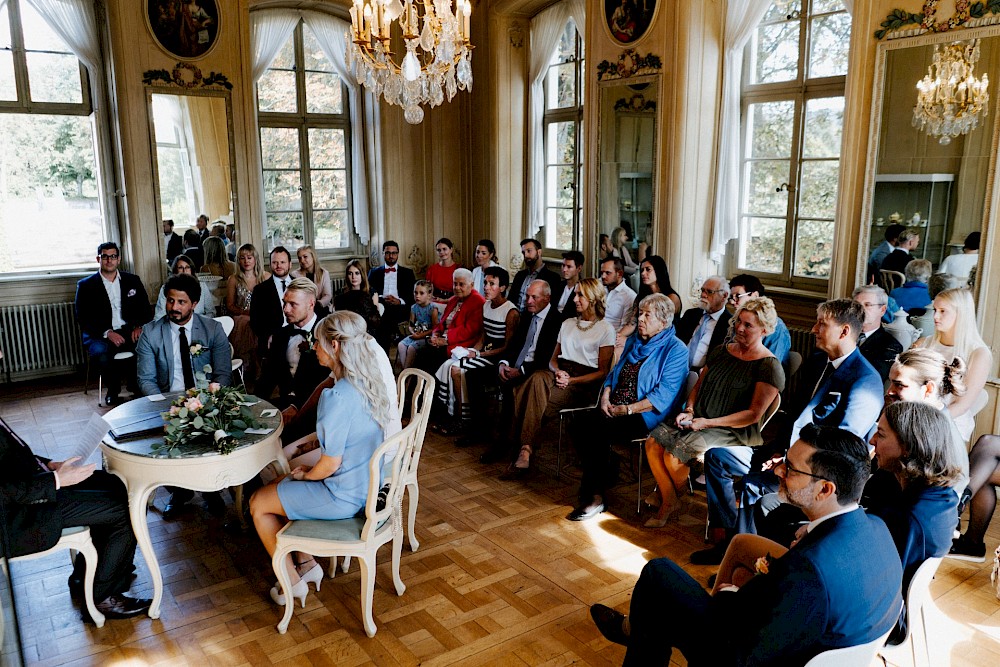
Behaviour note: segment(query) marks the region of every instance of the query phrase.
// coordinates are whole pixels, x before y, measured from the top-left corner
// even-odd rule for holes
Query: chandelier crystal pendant
[[[968,42],[958,42],[941,46],[935,44],[932,64],[928,68],[927,75],[917,83],[917,102],[914,108],[912,125],[932,136],[939,137],[939,144],[949,144],[952,139],[976,129],[981,117],[985,117],[988,112],[989,96],[988,90],[989,80],[985,72],[979,80],[974,75],[974,68],[980,56],[979,39]]]
[[[405,120],[412,124],[421,123],[424,115],[421,105],[436,106],[452,99],[458,90],[472,90],[470,27],[471,0],[354,0],[350,9],[351,27],[346,54],[347,66],[358,82],[386,102],[403,108]],[[393,35],[401,39],[405,49],[405,54],[397,64],[391,45]]]

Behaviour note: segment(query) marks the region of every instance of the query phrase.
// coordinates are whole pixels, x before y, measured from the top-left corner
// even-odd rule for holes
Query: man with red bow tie
[[[371,293],[378,293],[380,302],[386,306],[376,333],[377,340],[384,349],[388,349],[399,332],[399,324],[409,320],[409,306],[413,301],[413,291],[415,283],[415,276],[412,270],[398,265],[399,253],[399,246],[395,241],[389,240],[382,244],[384,264],[369,271],[368,278]]]

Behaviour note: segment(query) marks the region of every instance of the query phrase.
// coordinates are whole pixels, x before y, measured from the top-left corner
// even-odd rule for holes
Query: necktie
[[[859,337],[858,342],[858,346],[860,347],[866,339],[868,335],[863,332],[862,332]]]
[[[538,318],[536,314],[532,318],[525,341],[516,361],[515,367],[520,368],[523,364],[530,351],[534,348],[534,343],[535,333],[537,329]]]
[[[827,380],[832,375],[835,370],[832,364],[832,362],[828,361],[820,378],[813,390],[812,394],[813,398],[817,393],[819,389]]]
[[[712,315],[705,313],[702,318],[691,339],[688,344],[689,354],[689,367],[695,367],[697,352],[704,334],[706,323]]]
[[[192,389],[195,385],[194,374],[193,374],[190,348],[186,334],[186,327],[180,327],[179,335],[180,355],[185,389]]]
[[[282,295],[283,295],[287,288],[287,279],[283,279],[281,282],[282,288]]]

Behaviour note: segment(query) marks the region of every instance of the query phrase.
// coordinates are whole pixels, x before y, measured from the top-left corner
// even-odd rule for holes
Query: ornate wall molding
[[[519,49],[523,48],[524,44],[524,30],[520,21],[515,21],[508,29],[508,37],[512,48]]]
[[[233,90],[233,85],[223,73],[209,72],[208,76],[204,76],[199,68],[192,64],[179,61],[171,71],[163,69],[155,70],[148,70],[143,73],[143,84],[148,86],[152,85],[161,86],[179,87],[187,89],[198,88],[213,88],[220,87],[229,90]]]
[[[1000,0],[973,1],[969,0],[957,0],[954,14],[945,20],[939,22],[937,12],[938,0],[926,0],[920,13],[912,13],[902,9],[893,9],[881,23],[881,28],[874,33],[875,39],[880,40],[887,37],[891,40],[925,34],[929,32],[940,33],[961,28],[971,28],[991,25],[1000,23]]]
[[[634,76],[659,73],[662,68],[662,62],[660,56],[648,52],[645,56],[640,55],[635,49],[625,49],[619,56],[616,62],[605,60],[597,65],[598,81],[602,81],[629,78]]]

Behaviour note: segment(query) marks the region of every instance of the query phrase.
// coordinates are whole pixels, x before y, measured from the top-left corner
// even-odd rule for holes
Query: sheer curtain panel
[[[253,52],[252,75],[255,82],[260,79],[274,60],[281,49],[291,36],[302,16],[298,10],[276,9],[251,12],[250,16],[251,30],[251,44]]]

